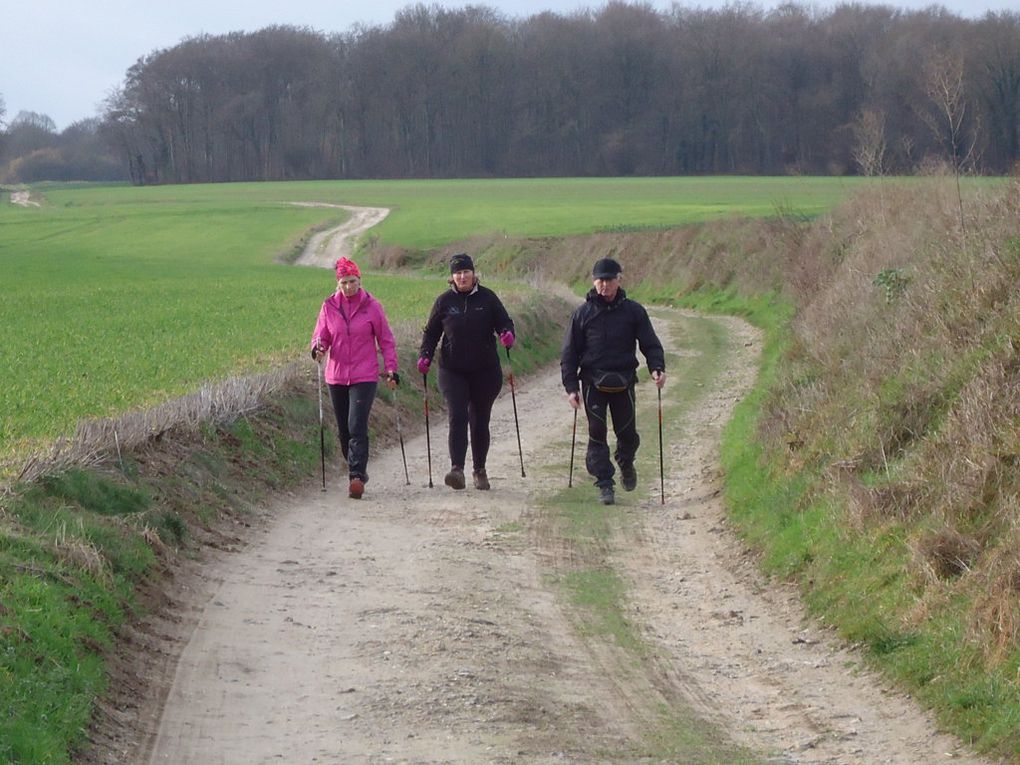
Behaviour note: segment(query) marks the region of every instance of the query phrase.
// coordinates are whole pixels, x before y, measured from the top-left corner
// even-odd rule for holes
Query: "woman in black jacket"
[[[466,254],[453,255],[450,262],[451,288],[436,299],[425,327],[419,353],[418,370],[426,376],[441,338],[438,381],[448,407],[449,421],[448,444],[451,466],[444,483],[454,489],[464,489],[466,484],[464,471],[469,431],[473,465],[473,482],[476,489],[488,490],[490,486],[486,471],[486,460],[490,442],[489,424],[492,407],[502,386],[502,373],[496,340],[505,348],[511,348],[515,340],[514,324],[496,294],[478,282],[472,259]]]

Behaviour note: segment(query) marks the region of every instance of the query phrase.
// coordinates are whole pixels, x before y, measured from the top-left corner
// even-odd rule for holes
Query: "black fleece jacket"
[[[507,331],[515,332],[513,322],[496,293],[478,283],[470,293],[460,293],[454,287],[441,294],[436,300],[424,329],[419,356],[432,359],[437,345],[442,337],[439,360],[440,366],[454,372],[467,373],[500,366],[495,337]]]
[[[565,390],[569,393],[579,391],[579,379],[590,383],[592,374],[595,370],[628,373],[634,381],[639,364],[635,347],[639,347],[646,360],[650,371],[665,371],[664,351],[644,307],[638,303],[627,298],[624,290],[620,289],[612,302],[608,303],[593,289],[587,293],[585,302],[573,312],[570,324],[566,331],[561,357],[561,376]]]

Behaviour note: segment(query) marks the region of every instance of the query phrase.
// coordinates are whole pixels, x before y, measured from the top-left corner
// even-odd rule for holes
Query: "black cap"
[[[622,267],[616,260],[609,258],[602,258],[595,263],[592,270],[592,276],[596,279],[611,279],[617,277],[622,271]]]
[[[465,253],[460,253],[452,256],[450,260],[450,274],[463,270],[469,270],[474,271],[474,265],[470,256]]]

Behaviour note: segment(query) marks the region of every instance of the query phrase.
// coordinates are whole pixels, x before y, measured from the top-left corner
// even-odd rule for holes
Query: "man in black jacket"
[[[588,292],[585,303],[575,310],[567,330],[561,355],[561,373],[569,404],[577,410],[583,399],[589,430],[586,463],[587,470],[594,477],[602,505],[614,504],[614,469],[608,444],[608,418],[611,414],[617,442],[614,458],[620,469],[624,490],[631,491],[636,487],[637,479],[634,460],[640,441],[635,422],[635,390],[638,362],[635,346],[640,348],[657,387],[661,389],[666,381],[664,351],[644,307],[627,297],[620,285],[621,266],[615,259],[603,258],[595,263],[592,271],[593,289]]]

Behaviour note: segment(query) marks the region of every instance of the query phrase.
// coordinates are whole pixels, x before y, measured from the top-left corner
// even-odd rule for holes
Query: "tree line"
[[[5,104],[0,95],[0,182],[27,183],[41,181],[121,181],[127,179],[126,163],[114,151],[102,130],[102,120],[98,117],[83,118],[59,132],[50,116],[29,111],[19,112],[8,125],[4,122]]]
[[[360,26],[335,35],[291,26],[192,38],[140,58],[105,107],[99,130],[135,183],[387,177],[910,173],[932,158],[951,161],[958,171],[1011,173],[1020,158],[1020,13],[1003,12],[968,21],[937,6],[913,13],[879,5],[843,4],[823,12],[791,3],[769,11],[744,3],[711,10],[675,6],[667,13],[639,3],[612,2],[598,9],[513,19],[482,5],[453,10],[419,4],[402,9],[387,26]]]

